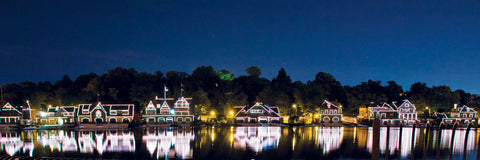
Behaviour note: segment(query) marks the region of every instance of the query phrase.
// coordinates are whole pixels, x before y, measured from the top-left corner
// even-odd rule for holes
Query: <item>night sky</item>
[[[305,82],[312,80],[318,72],[326,72],[331,74],[344,85],[356,85],[370,79],[384,82],[392,80],[401,84],[407,91],[414,82],[425,82],[430,86],[446,85],[476,94],[480,94],[480,1],[445,0],[437,1],[389,0],[367,1],[352,0],[312,1],[307,0],[295,1],[229,0],[207,1],[198,0],[184,1],[172,0],[140,2],[136,1],[9,1],[1,0],[0,5],[0,52],[1,72],[0,85],[28,80],[34,82],[59,80],[66,73],[74,80],[80,75],[92,72],[100,75],[118,66],[152,73],[156,71],[181,71],[189,73],[201,65],[211,65],[217,70],[226,69],[238,76],[246,74],[245,69],[253,64],[262,70],[262,77],[272,79],[283,66],[294,81],[298,80]]]

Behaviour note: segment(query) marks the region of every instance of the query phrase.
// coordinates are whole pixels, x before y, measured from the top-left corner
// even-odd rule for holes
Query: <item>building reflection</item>
[[[73,151],[77,151],[77,143],[75,137],[75,132],[73,131],[53,130],[50,130],[48,131],[40,131],[38,132],[37,141],[38,142],[44,147],[49,146],[52,151],[57,150],[63,152]]]
[[[12,156],[19,152],[19,151],[23,151],[23,153],[28,153],[31,158],[33,155],[34,145],[33,141],[32,134],[31,132],[23,132],[19,133],[15,132],[8,132],[6,133],[0,133],[0,142],[1,150],[4,150],[8,155]]]
[[[343,140],[344,128],[342,127],[319,127],[317,133],[318,131],[318,143],[322,148],[323,146],[323,153],[326,154],[331,152],[332,151],[339,149],[341,144]]]
[[[270,149],[278,147],[280,136],[281,138],[281,127],[273,127],[269,126],[271,127],[236,127],[234,137],[235,140],[234,145],[235,148],[242,148],[246,149],[247,147],[254,151],[254,152],[258,153],[264,150]]]
[[[417,139],[419,138],[420,133],[420,129],[416,128],[414,133],[412,133],[413,128],[402,128],[402,133],[400,136],[400,129],[401,128],[395,127],[390,128],[390,135],[388,135],[387,134],[387,128],[385,127],[381,127],[380,130],[380,145],[379,143],[380,152],[386,154],[387,149],[388,149],[388,153],[389,155],[393,155],[396,151],[400,151],[400,153],[401,157],[405,157],[411,154],[412,148],[412,136],[414,136],[414,143],[413,141],[414,146],[413,146],[415,149]],[[367,150],[372,153],[373,134],[372,136],[373,129],[370,127],[368,131]],[[402,136],[401,143],[401,148],[399,148],[399,137]],[[389,136],[388,139],[388,143],[386,142],[387,138],[387,136]]]
[[[453,147],[452,150],[451,148],[453,154],[463,154],[465,150],[470,151],[475,150],[475,142],[476,132],[474,131],[470,131],[469,130],[468,137],[466,136],[467,131],[465,130],[455,130],[455,133],[453,142],[453,146],[452,147],[452,142],[451,140],[453,132],[453,130],[449,129],[445,130],[441,130],[440,141],[440,146],[437,146],[443,149]],[[433,139],[436,139],[438,135],[435,133],[435,138]],[[467,140],[466,142],[465,140],[466,137],[467,137]]]
[[[130,131],[96,131],[98,132],[90,131],[80,131],[78,137],[78,142],[79,148],[81,153],[93,153],[95,149],[101,156],[105,152],[135,152],[135,144],[134,133]]]
[[[193,154],[193,150],[190,145],[195,139],[194,133],[190,130],[185,130],[181,129],[177,130],[173,130],[165,128],[166,129],[149,130],[145,131],[148,132],[143,136],[143,140],[146,144],[147,149],[151,156],[156,155],[157,160],[161,157],[170,158],[191,159]]]

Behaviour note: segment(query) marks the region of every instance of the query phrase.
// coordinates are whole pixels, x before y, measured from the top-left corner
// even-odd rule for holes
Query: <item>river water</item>
[[[477,159],[479,134],[474,130],[469,131],[463,130],[431,130],[393,127],[380,129],[380,144],[372,145],[372,127],[202,127],[141,129],[121,131],[89,131],[55,130],[12,132],[2,131],[0,139],[0,158],[8,157],[19,158],[57,158],[118,159],[369,159],[373,156],[382,159]],[[372,154],[374,149],[372,146],[378,146],[379,154]]]

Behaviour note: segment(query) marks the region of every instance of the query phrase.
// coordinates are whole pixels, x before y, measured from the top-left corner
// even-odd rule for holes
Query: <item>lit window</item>
[[[263,113],[263,110],[261,109],[253,109],[249,111],[252,113]]]

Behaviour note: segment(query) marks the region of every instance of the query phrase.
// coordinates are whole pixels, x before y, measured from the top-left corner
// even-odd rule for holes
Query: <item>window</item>
[[[98,117],[102,117],[102,114],[100,110],[97,110],[95,114],[97,118]]]
[[[88,110],[85,109],[83,110],[82,111],[83,114],[88,114]]]
[[[117,111],[115,110],[111,110],[110,113],[110,115],[117,115]]]
[[[250,110],[250,113],[263,113],[263,110],[261,109],[254,109]]]

